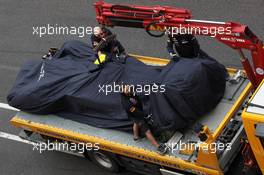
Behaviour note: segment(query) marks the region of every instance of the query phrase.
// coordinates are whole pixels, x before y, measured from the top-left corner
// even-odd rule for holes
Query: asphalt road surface
[[[32,59],[40,59],[43,54],[51,47],[60,47],[67,40],[75,39],[88,42],[89,36],[81,37],[74,35],[52,35],[40,37],[33,33],[33,27],[50,25],[57,26],[96,26],[95,15],[92,5],[94,1],[77,0],[79,1],[67,0],[25,0],[21,1],[17,0],[0,0],[0,103],[6,103],[6,96],[13,83],[21,65],[27,60]],[[32,146],[0,138],[0,175],[44,175],[48,174],[53,175],[57,174],[72,175],[105,175],[110,174],[98,168],[88,161],[82,158],[57,152],[47,152],[40,154],[37,152],[32,151]],[[160,1],[154,0],[124,0],[112,1],[108,0],[107,2],[118,3],[125,3],[147,5],[151,5],[155,4],[181,7],[191,9],[195,19],[211,20],[218,21],[233,21],[247,24],[260,38],[264,39],[264,0],[258,0],[187,0],[183,1],[179,0],[164,0]],[[166,58],[167,56],[165,45],[166,38],[153,38],[147,35],[144,30],[123,28],[113,28],[114,32],[118,34],[118,38],[123,44],[128,52],[143,55],[147,55]],[[210,38],[199,37],[200,44],[204,50],[217,59],[226,66],[241,67],[238,56],[236,52]],[[9,120],[16,112],[0,108],[0,131],[17,134],[18,130],[9,124]],[[129,172],[124,172],[121,174],[136,174]]]

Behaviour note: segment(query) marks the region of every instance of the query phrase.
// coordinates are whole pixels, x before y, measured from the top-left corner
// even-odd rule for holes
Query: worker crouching
[[[205,58],[209,57],[204,51],[200,49],[200,47],[199,43],[197,39],[194,35],[190,34],[177,34],[173,35],[168,35],[167,44],[167,50],[169,53],[171,59],[175,61],[178,61],[181,57],[188,58],[197,58],[197,57],[201,58]]]
[[[90,39],[91,39],[92,46],[94,51],[98,53],[98,57],[99,56],[102,54],[108,55],[108,58],[110,58],[106,61],[113,61],[112,58],[114,58],[116,62],[117,61],[124,61],[127,56],[127,55],[124,48],[121,44],[116,38],[116,35],[114,34],[108,29],[104,27],[95,27],[94,30],[94,32]]]

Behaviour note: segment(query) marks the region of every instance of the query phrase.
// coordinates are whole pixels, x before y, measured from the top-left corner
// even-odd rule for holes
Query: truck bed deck
[[[99,144],[100,149],[117,155],[129,160],[134,159],[139,160],[160,166],[173,168],[195,173],[200,172],[205,172],[208,174],[219,174],[219,170],[205,166],[200,166],[201,161],[198,154],[203,152],[195,149],[187,149],[181,152],[170,145],[179,145],[179,143],[187,143],[191,142],[196,143],[201,141],[193,130],[194,126],[190,126],[181,131],[177,131],[167,138],[167,143],[172,149],[164,156],[158,154],[155,147],[145,138],[135,142],[131,133],[128,133],[114,130],[98,128],[59,117],[54,115],[34,115],[23,112],[19,112],[11,119],[11,123],[15,126],[25,130],[31,131],[35,133],[66,141],[74,142],[78,143],[79,142]],[[225,94],[223,98],[215,108],[215,109],[198,119],[194,125],[198,123],[206,126],[209,128],[210,132],[211,141],[217,141],[217,139],[222,133],[227,125],[230,124],[232,118],[237,119],[234,121],[241,120],[241,116],[240,115],[242,108],[250,94],[252,87],[251,83],[246,79],[243,71],[227,68],[232,81],[227,82]],[[243,135],[243,126],[242,123],[236,133],[229,142],[233,145],[231,150],[225,150],[218,155],[219,168],[224,171],[228,170],[231,161],[236,155],[238,149],[239,151],[240,140]],[[168,64],[169,60],[160,58],[149,57],[137,55],[130,55],[146,64],[154,66],[161,67]],[[32,136],[26,137],[27,140],[31,140]],[[207,158],[206,160],[201,165],[206,165]],[[201,153],[205,156],[208,153]]]
[[[98,128],[66,119],[53,115],[36,115],[27,113],[22,111],[17,113],[15,117],[10,121],[15,125],[22,128],[31,130],[29,126],[25,125],[27,124],[35,127],[38,132],[54,136],[54,133],[49,132],[52,130],[57,131],[59,137],[64,137],[65,133],[69,132],[86,136],[93,138],[99,139],[123,145],[127,145],[136,148],[147,150],[152,152],[156,152],[156,148],[149,143],[145,138],[139,141],[135,142],[132,137],[132,134],[115,130],[106,129]],[[227,83],[226,89],[224,97],[214,110],[213,110],[206,115],[202,117],[196,122],[205,125],[207,125],[212,132],[214,132],[230,111],[238,99],[241,94],[248,89],[245,87],[249,86],[249,80],[242,78],[240,78],[239,82],[235,84]],[[173,139],[178,138],[175,140],[171,139],[170,142],[182,140],[182,142],[191,141],[198,141],[199,139],[190,127],[180,133],[176,132]],[[173,155],[184,159],[188,159],[191,157],[187,156],[187,157],[174,152],[175,153],[170,152],[169,155]]]

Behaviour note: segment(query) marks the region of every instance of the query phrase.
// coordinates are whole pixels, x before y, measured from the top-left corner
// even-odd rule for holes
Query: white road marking
[[[11,110],[16,111],[21,111],[19,109],[12,107],[5,103],[0,103],[0,108]]]
[[[15,141],[19,142],[24,143],[35,146],[38,145],[39,145],[40,142],[36,143],[38,142],[33,142],[22,138],[16,135],[15,135],[8,133],[0,131],[0,138],[2,138]],[[12,107],[5,103],[0,103],[0,108],[7,109],[7,110],[20,111],[19,109]],[[56,151],[61,152],[77,156],[81,157],[85,157],[83,156],[85,155],[78,153],[62,150],[53,150]]]
[[[38,142],[34,142],[27,140],[26,140],[16,135],[10,134],[5,132],[1,132],[0,130],[0,138],[2,138],[15,141],[28,144],[30,145],[37,146],[41,143],[40,142],[36,143]],[[53,150],[55,151],[62,152],[68,154],[74,155],[76,156],[85,158],[83,154],[73,152],[64,150]]]
[[[32,145],[36,145],[38,143],[33,142],[23,139],[20,137],[16,135],[11,134],[3,132],[0,131],[0,138],[5,138],[6,139],[20,142]]]

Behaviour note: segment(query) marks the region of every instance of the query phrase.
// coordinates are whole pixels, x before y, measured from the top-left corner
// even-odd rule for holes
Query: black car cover
[[[211,58],[196,58],[192,59],[182,58],[177,62],[172,61],[163,69],[155,83],[165,85],[166,89],[165,93],[154,93],[149,96],[150,105],[149,112],[153,114],[154,118],[154,128],[158,128],[158,130],[162,131],[174,128],[180,129],[188,126],[201,116],[205,114],[215,107],[222,98],[224,94],[227,75],[227,72],[224,66],[220,64]]]
[[[96,60],[96,54],[89,45],[78,41],[70,41],[65,43],[56,55],[51,59],[28,61],[22,68],[18,75],[14,85],[7,96],[7,100],[10,105],[27,112],[38,114],[55,114],[68,119],[102,128],[110,128],[122,130],[131,130],[131,123],[121,103],[121,97],[119,92],[114,92],[106,93],[106,87],[110,88],[117,84],[142,85],[165,85],[165,92],[151,93],[145,98],[144,105],[146,111],[153,114],[153,118],[154,122],[152,127],[154,131],[159,132],[166,130],[173,130],[182,128],[191,123],[200,116],[214,108],[224,94],[225,86],[226,71],[224,67],[211,58],[196,58],[194,59],[182,58],[177,62],[172,61],[160,71],[154,67],[146,65],[139,61],[128,56],[125,63],[117,61],[106,62],[99,70],[93,62]]]

